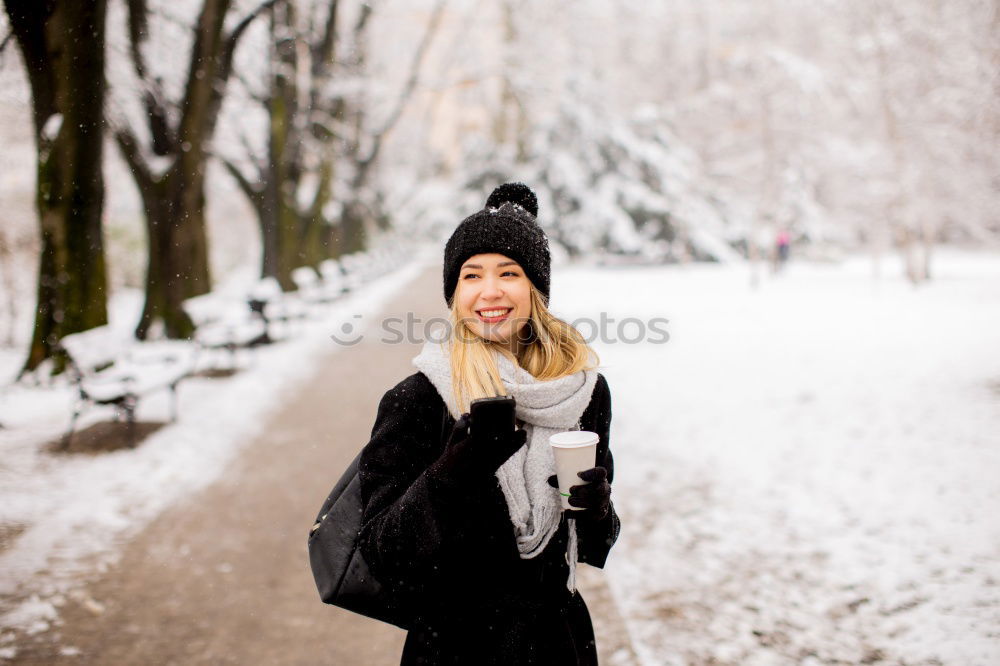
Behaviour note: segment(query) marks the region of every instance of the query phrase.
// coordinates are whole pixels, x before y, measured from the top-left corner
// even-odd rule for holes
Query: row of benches
[[[204,351],[220,350],[229,354],[231,370],[236,368],[236,350],[253,348],[276,341],[275,322],[283,322],[287,337],[292,322],[306,319],[381,273],[398,265],[405,250],[397,241],[365,253],[356,253],[321,263],[318,271],[308,267],[297,268],[291,273],[298,291],[284,293],[275,278],[263,278],[251,288],[244,299],[230,299],[211,293],[186,300],[182,306],[197,328],[192,340],[136,341],[130,333],[103,326],[63,337],[60,343],[68,358],[70,378],[77,388],[78,394],[69,426],[61,442],[63,451],[69,447],[79,418],[89,406],[114,406],[118,421],[124,416],[130,445],[135,447],[135,414],[141,398],[156,391],[170,390],[170,421],[177,420],[177,388],[182,380],[194,373]]]

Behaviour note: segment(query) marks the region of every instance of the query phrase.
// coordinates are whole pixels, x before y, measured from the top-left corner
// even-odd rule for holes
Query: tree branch
[[[47,55],[45,25],[54,9],[54,4],[26,3],[13,12],[6,11],[12,33],[5,39],[5,43],[13,37],[17,40],[24,62],[24,67],[29,80],[34,100],[33,109],[36,136],[40,136],[45,123],[50,116],[58,111],[55,96],[55,73],[52,59]]]
[[[240,72],[237,70],[232,74],[241,85],[250,99],[266,108],[270,105],[270,99],[268,95],[256,92],[253,88],[249,80]]]
[[[245,132],[241,127],[239,134],[240,142],[244,149],[247,159],[256,167],[258,174],[258,181],[262,183],[266,180],[266,173],[269,168],[268,161],[257,156]]]
[[[243,34],[256,18],[279,2],[284,2],[288,0],[267,0],[259,5],[236,25],[226,39],[221,53],[219,78],[223,81],[227,80],[231,71],[232,63],[236,47]]]
[[[261,183],[252,183],[232,161],[227,158],[221,156],[217,156],[223,166],[236,182],[245,195],[255,207],[259,208],[263,202],[263,187]]]
[[[312,72],[314,80],[323,78],[330,64],[334,60],[336,43],[339,0],[331,0],[329,12],[321,40],[313,46],[312,65]]]
[[[134,68],[139,78],[145,82],[147,78],[147,72],[141,50],[142,43],[148,34],[148,11],[146,0],[127,0],[130,53]]]
[[[216,123],[227,83],[231,74],[235,50],[241,37],[256,18],[279,2],[284,2],[288,0],[267,0],[259,5],[239,22],[228,35],[220,35],[221,43],[215,46],[210,53],[207,48],[205,56],[216,61],[207,99],[203,100],[204,106],[199,112],[205,115],[199,122],[206,123],[207,133],[211,134]],[[203,82],[198,81],[196,77],[197,63],[192,59],[192,69],[188,81],[188,87],[184,97],[185,101],[191,100],[196,88],[204,92]],[[186,106],[185,114],[194,107]],[[195,50],[197,52],[197,40]],[[182,133],[184,120],[182,122]]]
[[[364,176],[371,164],[376,158],[380,150],[384,137],[394,126],[401,116],[418,82],[420,71],[430,45],[439,26],[447,0],[438,0],[421,41],[414,55],[409,75],[395,107],[380,130],[374,135],[371,151],[359,164],[355,180],[356,185],[364,182]]]
[[[310,45],[311,57],[311,77],[309,95],[310,108],[314,110],[319,108],[322,104],[320,99],[334,65],[337,39],[337,32],[339,5],[339,0],[332,0],[321,40]],[[316,128],[310,123],[313,134],[316,135]]]
[[[142,46],[148,36],[149,14],[147,0],[127,0],[129,44],[129,53],[132,64],[141,85],[144,89],[141,99],[148,121],[148,127],[152,140],[152,150],[155,155],[167,156],[176,150],[177,138],[170,124],[169,114],[165,105],[161,82],[159,78],[151,77],[142,52]]]
[[[362,33],[365,29],[368,21],[372,13],[372,7],[370,2],[363,2],[361,7],[360,12],[353,31],[355,35]]]
[[[153,186],[154,182],[150,169],[142,157],[137,138],[128,127],[119,127],[114,132],[114,137],[120,152],[134,175],[141,190],[145,191]]]
[[[158,81],[155,87],[155,92],[149,88],[143,95],[142,101],[145,109],[152,141],[153,154],[160,156],[166,156],[176,151],[177,145],[176,135],[170,126],[168,113],[162,102],[162,94]]]

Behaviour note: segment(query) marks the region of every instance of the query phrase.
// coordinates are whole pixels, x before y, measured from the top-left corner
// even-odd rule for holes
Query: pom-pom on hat
[[[486,253],[498,253],[509,257],[519,263],[532,283],[543,295],[547,304],[549,298],[551,257],[547,237],[537,224],[538,203],[535,193],[525,184],[517,182],[500,185],[490,195],[483,209],[466,218],[459,224],[446,244],[444,255],[444,294],[447,305],[451,307],[461,267],[470,256]]]

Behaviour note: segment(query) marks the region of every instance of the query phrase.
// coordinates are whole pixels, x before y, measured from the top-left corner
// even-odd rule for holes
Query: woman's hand
[[[456,422],[448,441],[442,458],[446,458],[448,465],[459,471],[488,474],[492,474],[518,450],[526,443],[527,432],[523,429],[512,430],[509,435],[496,439],[477,439],[469,430],[470,416],[465,412]]]
[[[610,508],[611,485],[607,480],[607,470],[603,467],[598,466],[578,473],[578,475],[586,484],[571,486],[568,502],[571,506],[583,508],[585,511],[575,511],[569,514],[569,517],[575,517],[575,514],[581,514],[594,520],[600,520],[606,517]],[[547,479],[550,486],[558,488],[557,475],[552,475]]]

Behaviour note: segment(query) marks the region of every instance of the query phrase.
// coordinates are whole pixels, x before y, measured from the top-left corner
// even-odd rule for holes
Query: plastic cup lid
[[[562,448],[572,448],[591,445],[597,443],[599,436],[595,433],[587,431],[567,431],[550,436],[549,441],[552,446]]]

